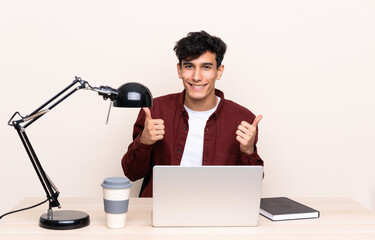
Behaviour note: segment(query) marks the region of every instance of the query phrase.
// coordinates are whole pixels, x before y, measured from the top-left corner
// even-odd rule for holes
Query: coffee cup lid
[[[132,185],[129,179],[122,177],[108,177],[110,178],[105,178],[102,184],[100,185],[104,188],[113,189],[117,189],[130,188]]]

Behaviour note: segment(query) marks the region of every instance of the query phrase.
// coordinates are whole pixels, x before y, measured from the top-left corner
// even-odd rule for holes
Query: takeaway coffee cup
[[[121,228],[125,227],[126,223],[126,216],[128,209],[128,205],[130,188],[132,185],[130,181],[126,178],[118,177],[112,177],[104,179],[101,185],[103,188],[104,206],[106,221],[106,226],[109,228]]]

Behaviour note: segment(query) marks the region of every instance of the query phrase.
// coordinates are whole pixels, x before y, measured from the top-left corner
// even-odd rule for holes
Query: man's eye
[[[187,69],[191,69],[193,67],[190,65],[185,65],[186,70]]]
[[[211,66],[207,65],[207,66],[202,67],[205,69],[211,69]]]

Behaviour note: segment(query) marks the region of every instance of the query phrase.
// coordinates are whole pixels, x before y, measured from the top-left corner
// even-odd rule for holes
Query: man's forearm
[[[123,157],[121,162],[124,173],[131,181],[135,181],[144,177],[145,177],[151,168],[150,164],[151,160],[151,151],[154,145],[146,145],[142,144],[139,140],[139,135],[129,146],[128,150]]]

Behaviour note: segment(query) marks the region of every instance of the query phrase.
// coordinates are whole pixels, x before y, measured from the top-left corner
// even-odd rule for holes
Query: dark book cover
[[[275,197],[273,198],[262,198],[260,208],[260,214],[274,221],[285,220],[301,219],[314,218],[318,218],[320,214],[319,211],[293,200],[286,197]]]

